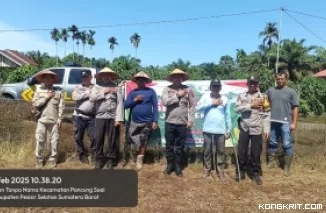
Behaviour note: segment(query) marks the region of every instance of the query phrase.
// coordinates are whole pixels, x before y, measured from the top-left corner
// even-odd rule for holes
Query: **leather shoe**
[[[85,164],[89,164],[89,161],[87,157],[85,156],[81,156],[80,159],[81,163]]]
[[[238,181],[238,182],[245,179],[246,177],[245,173],[244,172],[240,172],[240,179],[237,174],[236,181]]]
[[[113,170],[114,168],[113,163],[111,159],[109,159],[107,163],[107,166],[108,170]]]
[[[174,168],[173,170],[173,165],[172,164],[168,164],[166,170],[164,172],[165,175],[169,175],[173,172]]]
[[[255,184],[260,185],[262,184],[262,182],[259,176],[258,175],[254,175],[252,179]]]
[[[95,169],[97,170],[101,170],[102,169],[104,165],[103,166],[103,162],[96,162]]]
[[[176,169],[175,172],[178,177],[182,177],[183,176],[181,166],[179,165],[177,167],[176,165]]]

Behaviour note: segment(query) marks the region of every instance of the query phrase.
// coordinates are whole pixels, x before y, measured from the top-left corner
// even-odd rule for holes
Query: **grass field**
[[[263,166],[262,186],[255,186],[249,178],[239,184],[234,181],[235,170],[231,165],[226,172],[226,182],[222,183],[216,176],[204,179],[202,165],[198,163],[192,163],[185,169],[183,178],[176,177],[173,173],[169,178],[164,176],[165,163],[164,159],[158,163],[145,164],[144,169],[139,172],[139,202],[137,207],[131,208],[0,208],[0,212],[56,212],[68,213],[105,212],[204,212],[252,212],[280,212],[285,210],[265,210],[259,209],[259,204],[323,204],[323,210],[288,210],[284,212],[326,212],[326,178],[325,174],[326,168],[326,161],[324,145],[324,130],[315,129],[307,130],[299,126],[294,146],[295,154],[292,170],[292,176],[288,177],[283,176],[281,168],[267,170],[265,160],[262,156]],[[9,111],[14,107],[9,107],[6,112],[7,117],[3,116],[0,122],[0,169],[34,169],[35,165],[34,149],[36,144],[34,138],[35,122],[25,121]],[[56,169],[93,169],[92,165],[84,165],[73,159],[67,163],[66,160],[74,151],[72,132],[72,124],[64,123],[61,130],[61,162]],[[124,168],[119,164],[119,169],[130,169],[130,165]]]

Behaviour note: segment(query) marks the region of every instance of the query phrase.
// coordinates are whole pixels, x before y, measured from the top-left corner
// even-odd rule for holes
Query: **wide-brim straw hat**
[[[166,78],[166,80],[172,82],[172,80],[173,76],[178,75],[182,75],[182,81],[186,81],[189,80],[189,74],[179,69],[175,69],[175,70],[168,74]]]
[[[145,72],[142,71],[134,75],[131,79],[132,82],[136,82],[137,78],[144,78],[146,79],[146,83],[151,83],[152,81],[150,78]]]
[[[44,82],[43,81],[44,74],[45,75],[52,75],[54,78],[54,83],[59,83],[60,81],[60,80],[59,76],[55,73],[49,70],[45,70],[40,72],[35,76],[35,80],[40,83]]]
[[[110,68],[106,67],[105,68],[101,70],[102,71],[96,73],[95,76],[96,79],[100,78],[101,76],[106,74],[107,75],[111,75],[112,81],[119,79],[120,75],[117,73],[111,70]]]

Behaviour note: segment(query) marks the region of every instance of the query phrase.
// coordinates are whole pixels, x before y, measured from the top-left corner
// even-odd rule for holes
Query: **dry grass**
[[[324,210],[315,211],[295,210],[289,210],[285,212],[326,212],[326,187],[325,182],[326,160],[323,143],[321,135],[324,130],[316,130],[303,133],[303,129],[297,129],[300,135],[294,145],[295,155],[291,177],[283,177],[281,169],[267,170],[263,157],[263,185],[257,187],[248,179],[239,184],[233,180],[236,171],[231,167],[226,171],[227,179],[225,183],[221,183],[216,176],[206,179],[202,178],[202,165],[194,163],[189,165],[184,171],[184,178],[178,178],[173,174],[169,177],[165,177],[162,173],[165,167],[164,158],[160,163],[146,164],[143,170],[139,172],[139,202],[137,207],[133,208],[1,208],[0,212],[64,212],[68,213],[105,212],[226,212],[278,212],[282,210],[259,210],[258,205],[274,203],[284,204],[288,203],[301,204],[315,203],[324,205]],[[0,122],[0,168],[5,169],[10,168],[19,169],[34,168],[35,163],[34,152],[34,137],[35,123],[30,121],[19,121],[7,118],[6,122]],[[92,169],[92,165],[84,165],[74,160],[64,162],[74,150],[71,124],[65,122],[61,130],[61,156],[62,162],[57,169]],[[119,164],[119,169],[126,169]]]

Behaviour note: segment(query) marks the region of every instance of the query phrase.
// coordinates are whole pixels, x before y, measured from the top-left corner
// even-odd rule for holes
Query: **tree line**
[[[95,46],[96,42],[94,36],[96,32],[92,30],[86,31],[87,30],[80,31],[78,27],[75,25],[71,25],[73,26],[66,28],[68,29],[61,29],[61,32],[59,29],[55,28],[50,32],[51,38],[55,43],[56,47],[56,55],[58,58],[58,43],[60,40],[64,42],[64,46],[65,56],[66,58],[66,45],[68,41],[68,40],[71,36],[73,47],[73,53],[76,53],[75,52],[75,43],[77,46],[77,52],[79,55],[79,45],[82,44],[83,48],[83,56],[85,56],[85,46],[88,45],[92,51],[93,46]],[[141,36],[137,33],[135,33],[130,37],[130,41],[134,47],[136,52],[136,58],[137,56],[137,50],[141,40]],[[115,47],[118,46],[117,38],[115,37],[109,37],[108,39],[109,47],[112,52],[112,59]],[[73,61],[75,55],[73,54]]]
[[[40,65],[37,68],[28,66],[16,69],[9,72],[2,72],[2,78],[7,82],[17,82],[25,80],[28,77],[41,69],[61,65],[67,61],[75,61],[87,67],[94,67],[99,69],[108,66],[120,74],[122,80],[128,80],[135,73],[141,70],[146,72],[155,80],[160,80],[164,79],[168,72],[176,68],[182,69],[190,74],[192,80],[229,79],[244,79],[251,75],[254,75],[260,78],[262,92],[274,85],[274,74],[277,61],[278,31],[276,23],[267,23],[264,29],[258,33],[262,40],[255,51],[249,53],[242,49],[237,49],[235,58],[229,55],[220,56],[220,61],[204,63],[197,65],[192,65],[189,60],[178,59],[164,66],[141,66],[141,60],[136,56],[124,55],[115,57],[110,61],[105,58],[84,57],[84,54],[79,54],[78,51],[67,55],[63,58],[53,57],[46,53],[38,51],[31,51],[24,53]],[[326,49],[322,47],[316,46],[306,45],[305,39],[293,39],[287,38],[280,41],[279,58],[279,70],[284,69],[288,71],[289,75],[289,86],[294,88],[300,94],[300,115],[305,116],[311,114],[320,115],[325,113],[326,99],[326,87],[325,80],[313,77],[312,74],[326,69]],[[85,36],[78,37],[76,34],[78,28],[73,26],[68,28],[67,32],[71,32],[73,43],[78,46],[80,42],[85,46],[87,44],[91,47],[95,46],[94,31],[88,33],[86,41],[84,40]],[[141,40],[141,36],[136,33],[130,37],[130,42],[134,45],[136,52]],[[112,54],[118,43],[116,37],[110,37],[108,40]],[[61,32],[59,38],[66,42],[67,36]]]

